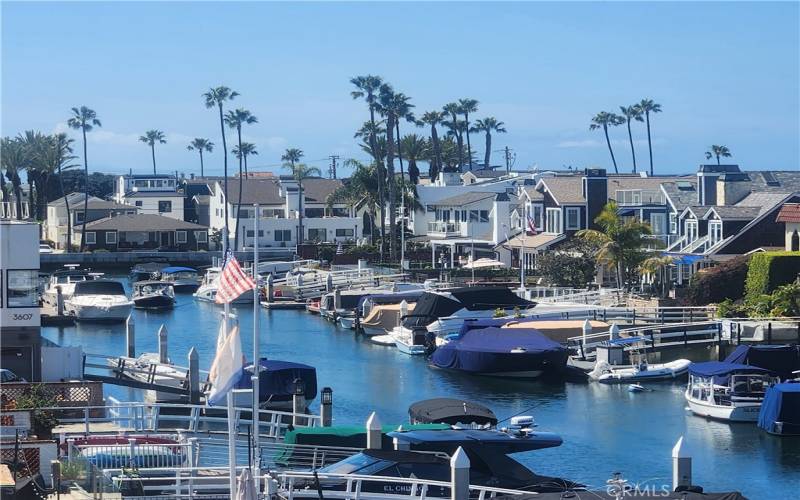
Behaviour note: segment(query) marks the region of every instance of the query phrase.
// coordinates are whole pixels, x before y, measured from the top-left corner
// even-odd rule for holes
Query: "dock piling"
[[[56,287],[56,303],[57,315],[60,317],[64,315],[64,299],[62,291],[62,287],[60,285]]]
[[[672,450],[672,482],[673,490],[677,489],[679,486],[688,487],[692,485],[692,459],[688,452],[685,448],[683,442],[683,436],[681,436]]]
[[[620,331],[618,326],[616,322],[612,323],[609,330],[609,334],[610,340],[615,340],[619,338]]]
[[[305,383],[297,377],[293,382],[294,389],[292,399],[293,419],[293,425],[296,427],[300,425],[301,418],[306,409],[305,390]]]
[[[339,287],[337,286],[334,290],[334,310],[342,308],[341,307],[341,291]]]
[[[366,423],[367,439],[366,448],[369,449],[377,450],[382,448],[382,428],[381,423],[376,412],[373,411],[369,417]]]
[[[587,336],[592,333],[592,327],[590,321],[586,318],[582,326],[581,352],[582,359],[585,359],[585,353]]]
[[[126,357],[133,358],[135,357],[135,321],[133,315],[134,314],[130,314],[126,321]]]
[[[270,303],[274,301],[274,278],[272,273],[270,273],[267,277],[267,294],[266,300]]]
[[[158,346],[159,362],[163,364],[167,364],[168,360],[167,339],[168,333],[167,329],[163,323],[158,330]]]
[[[320,409],[321,425],[324,427],[330,427],[332,424],[332,389],[329,387],[324,387],[321,392],[321,402]]]
[[[199,404],[200,400],[200,388],[199,365],[199,356],[194,346],[193,345],[188,354],[188,362],[189,370],[188,375],[189,391],[190,404]]]
[[[333,291],[333,278],[332,274],[328,273],[326,277],[326,292],[329,293]]]
[[[460,445],[450,460],[451,474],[451,500],[461,500],[469,498],[469,489],[470,461],[466,453]]]

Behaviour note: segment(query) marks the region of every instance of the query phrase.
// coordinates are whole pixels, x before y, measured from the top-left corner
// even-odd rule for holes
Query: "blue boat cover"
[[[769,370],[762,368],[743,364],[733,363],[722,361],[709,361],[711,362],[691,363],[689,367],[689,374],[702,377],[713,377],[715,383],[723,385],[727,383],[731,374],[737,373],[750,374],[771,374]]]
[[[770,386],[767,390],[759,413],[758,426],[770,433],[791,434],[800,434],[800,382],[786,382]],[[782,422],[782,428],[778,429],[777,422]]]
[[[180,272],[197,272],[197,270],[192,268],[186,267],[173,266],[169,267],[166,267],[161,270],[162,273],[170,274]]]
[[[785,345],[740,345],[723,361],[727,362],[745,364],[759,367],[767,369],[775,373],[783,380],[791,379],[793,377],[792,372],[800,369],[800,348],[797,346]]]
[[[294,391],[294,380],[298,378],[303,381],[305,388],[305,400],[310,401],[316,398],[317,392],[317,386],[316,369],[306,364],[262,358],[260,362],[261,369],[259,383],[260,401],[287,401],[292,398]],[[249,377],[253,372],[252,362],[245,367],[248,376],[242,376],[236,386],[237,389],[252,389],[252,382]]]

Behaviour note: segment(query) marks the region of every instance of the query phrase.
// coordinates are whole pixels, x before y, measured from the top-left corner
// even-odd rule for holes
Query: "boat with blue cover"
[[[800,381],[795,380],[772,385],[767,389],[758,417],[757,425],[769,433],[784,436],[793,436],[800,435]]]
[[[259,376],[259,398],[262,409],[283,410],[291,410],[293,396],[297,387],[297,383],[301,384],[306,404],[310,404],[317,397],[317,382],[316,369],[310,365],[294,362],[261,358]],[[249,363],[244,369],[245,373],[235,387],[237,389],[252,389],[251,377],[254,373],[253,364]],[[250,406],[249,399],[241,402],[244,407]]]
[[[175,292],[180,293],[192,293],[196,291],[200,284],[200,279],[197,270],[189,267],[172,266],[161,269],[161,280],[172,285]]]
[[[756,422],[768,385],[778,382],[777,377],[767,369],[748,365],[726,362],[710,361],[712,362],[692,363],[689,368],[689,381],[685,394],[689,409],[696,415],[725,421]]]

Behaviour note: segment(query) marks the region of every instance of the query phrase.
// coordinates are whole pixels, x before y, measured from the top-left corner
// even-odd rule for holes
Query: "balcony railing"
[[[4,201],[0,203],[0,219],[27,219],[30,217],[30,213],[29,206],[27,202],[21,202],[21,209],[22,210],[21,217],[18,217],[17,210],[17,206],[16,202],[10,201]]]
[[[662,192],[657,190],[617,190],[615,193],[615,197],[618,205],[623,206],[657,205],[663,205],[665,202],[665,198]]]
[[[438,221],[434,222],[428,222],[428,234],[446,235],[445,236],[449,235],[460,234],[461,228],[460,229],[461,223],[459,222],[443,222]]]

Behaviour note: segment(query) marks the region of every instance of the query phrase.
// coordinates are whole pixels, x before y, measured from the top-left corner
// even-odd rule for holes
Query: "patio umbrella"
[[[245,468],[240,475],[237,482],[237,487],[234,498],[236,500],[257,500],[258,498],[257,490],[254,478],[249,468]]]

